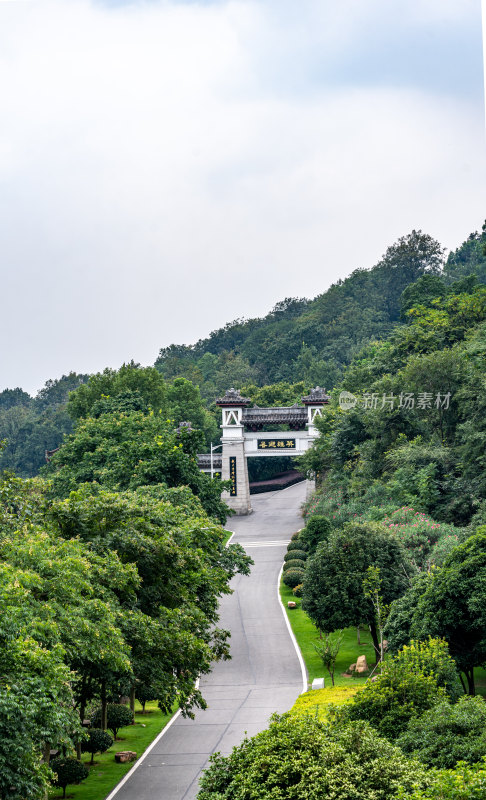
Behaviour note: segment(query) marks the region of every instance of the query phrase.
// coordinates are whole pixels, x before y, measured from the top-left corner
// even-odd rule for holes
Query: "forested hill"
[[[403,320],[403,290],[424,275],[436,276],[439,285],[451,283],[475,271],[480,282],[486,282],[486,226],[481,234],[473,233],[444,263],[443,250],[437,241],[419,231],[414,231],[390,246],[378,264],[369,270],[357,269],[347,278],[334,284],[325,292],[312,300],[289,298],[282,301],[264,318],[233,321],[191,346],[174,344],[161,350],[155,365],[168,380],[182,375],[198,384],[204,397],[210,401],[230,385],[254,384],[258,386],[286,381],[292,383],[298,381],[330,388],[338,383],[344,366],[371,340],[386,338],[392,329]]]
[[[230,386],[236,386],[261,405],[292,404],[312,386],[321,385],[331,389],[340,383],[345,369],[370,341],[386,339],[398,326],[407,324],[406,313],[411,307],[445,295],[449,290],[462,291],[461,282],[471,284],[470,274],[475,273],[479,282],[486,283],[486,222],[481,233],[474,233],[444,261],[442,246],[425,233],[414,231],[390,246],[378,264],[370,270],[359,269],[312,300],[289,298],[281,301],[265,318],[233,321],[192,346],[175,345],[162,349],[154,365],[167,384],[168,412],[180,419],[188,419],[203,431],[207,442],[218,435],[217,421],[202,408],[199,393],[207,407]],[[45,462],[45,450],[54,450],[72,430],[81,412],[74,415],[67,407],[68,395],[90,377],[74,373],[48,381],[35,398],[18,388],[9,388],[0,393],[0,453],[0,470],[8,468],[23,476],[34,476]],[[173,385],[177,378],[187,378],[194,386],[184,382]],[[106,375],[99,380],[110,382],[114,376]]]

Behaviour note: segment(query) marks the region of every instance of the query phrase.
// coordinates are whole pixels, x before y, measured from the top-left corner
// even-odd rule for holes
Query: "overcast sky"
[[[92,372],[130,360],[153,364],[160,347],[173,343],[191,343],[236,317],[262,316],[285,296],[314,296],[357,267],[371,267],[397,238],[416,228],[435,236],[448,248],[456,248],[486,218],[486,157],[480,0],[144,0],[0,0],[0,176],[1,314],[0,388],[20,386],[33,393],[47,380],[71,371]]]

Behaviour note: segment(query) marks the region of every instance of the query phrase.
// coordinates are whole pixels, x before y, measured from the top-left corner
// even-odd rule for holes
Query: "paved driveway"
[[[233,540],[242,544],[255,562],[250,577],[236,576],[232,583],[234,593],[222,599],[220,626],[231,631],[231,660],[216,664],[212,672],[201,680],[201,690],[208,704],[206,711],[197,711],[195,720],[177,718],[113,796],[118,800],[194,800],[197,794],[199,777],[211,753],[219,751],[227,755],[244,737],[246,731],[250,736],[265,728],[272,713],[288,710],[303,689],[303,677],[300,663],[290,636],[278,598],[277,581],[286,547],[291,535],[303,525],[299,510],[305,494],[305,482],[285,490],[252,496],[254,513],[247,517],[233,517],[226,526],[235,533]]]

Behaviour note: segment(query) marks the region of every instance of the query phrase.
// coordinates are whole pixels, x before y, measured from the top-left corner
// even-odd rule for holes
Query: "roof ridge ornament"
[[[239,391],[234,388],[229,388],[231,389],[226,390],[225,395],[215,401],[217,406],[222,407],[245,407],[251,404],[251,399],[242,397]]]
[[[302,397],[302,401],[306,406],[311,405],[323,405],[329,403],[330,397],[326,393],[325,388],[317,386],[311,390],[309,395]]]

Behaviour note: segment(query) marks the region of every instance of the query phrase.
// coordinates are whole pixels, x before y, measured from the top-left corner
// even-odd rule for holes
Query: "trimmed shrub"
[[[306,550],[306,548],[301,541],[299,536],[299,540],[295,540],[290,542],[287,548],[288,552],[292,550]]]
[[[286,571],[283,576],[283,581],[285,585],[292,589],[303,582],[305,571],[302,569],[297,569],[293,568]]]
[[[293,588],[292,592],[295,597],[300,598],[302,597],[303,584],[299,584]]]
[[[134,718],[133,713],[128,706],[121,704],[115,704],[109,703],[107,706],[107,726],[109,730],[111,730],[115,739],[120,728],[133,724]],[[101,724],[101,708],[98,708],[92,717],[91,722],[92,726],[98,728]]]
[[[283,569],[284,573],[289,569],[295,568],[300,569],[305,569],[305,561],[296,558],[284,563]]]
[[[87,778],[89,774],[88,768],[78,760],[73,758],[57,758],[51,761],[50,767],[57,777],[53,780],[53,785],[63,789],[63,799],[66,795],[66,786],[73,784],[78,784]]]
[[[405,753],[410,754],[428,766],[453,769],[458,761],[473,763],[477,762],[486,755],[486,704],[481,697],[462,696],[454,706],[445,701],[431,709],[417,719],[412,719],[407,729],[397,740],[397,744]]]
[[[91,753],[91,763],[93,763],[95,753],[104,753],[110,748],[113,743],[113,740],[109,733],[99,728],[92,728],[87,731],[89,738],[81,743],[81,751]]]
[[[285,554],[284,558],[284,562],[288,562],[289,560],[296,559],[300,559],[304,561],[307,559],[307,553],[303,550],[299,550],[295,549],[290,551]]]

